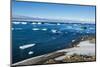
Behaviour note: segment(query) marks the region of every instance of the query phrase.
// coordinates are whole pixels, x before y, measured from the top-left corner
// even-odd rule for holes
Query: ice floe
[[[14,24],[20,24],[20,22],[11,22]]]
[[[30,55],[34,53],[33,51],[29,51],[28,54]]]
[[[37,24],[33,22],[32,24]]]
[[[48,29],[44,28],[41,30],[45,31]]]
[[[22,28],[10,28],[13,30],[22,30]]]
[[[60,23],[57,23],[57,25],[60,25]]]
[[[37,44],[26,44],[28,45],[19,46],[19,49],[23,49],[21,50],[28,48],[35,46]]]
[[[37,31],[35,30],[39,30],[39,28],[33,28],[32,30]]]
[[[50,31],[53,33],[57,33],[57,30],[53,29]]]
[[[14,30],[14,28],[10,28],[13,30]]]
[[[38,24],[43,24],[40,22],[38,22]]]
[[[74,26],[78,26],[78,24],[74,24]]]
[[[26,22],[21,22],[21,24],[25,25],[26,24],[28,23]]]
[[[96,28],[89,28],[90,30],[94,30]]]
[[[89,33],[89,31],[85,32],[88,33]]]
[[[75,42],[75,40],[72,40],[72,42]]]

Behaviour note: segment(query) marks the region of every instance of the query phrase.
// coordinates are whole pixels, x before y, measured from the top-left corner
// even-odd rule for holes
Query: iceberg
[[[23,25],[28,23],[26,22],[21,22],[22,25],[23,23]]]
[[[32,24],[37,24],[33,22]]]
[[[39,28],[34,28],[31,30],[39,30]]]
[[[50,31],[53,33],[57,33],[57,30],[53,29]]]
[[[23,49],[21,50],[28,48],[35,46],[37,44],[27,44],[29,45],[24,45],[19,47],[19,49]]]
[[[38,22],[38,24],[43,24],[40,22]]]
[[[33,51],[29,51],[28,54],[30,55],[34,53]]]
[[[11,22],[14,24],[20,24],[20,22]]]
[[[13,30],[14,30],[14,28],[10,28]]]
[[[57,25],[62,25],[59,23],[57,23]]]
[[[44,28],[41,30],[45,31],[48,29]]]

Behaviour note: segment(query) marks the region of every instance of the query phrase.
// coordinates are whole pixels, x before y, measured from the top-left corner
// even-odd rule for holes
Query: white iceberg
[[[48,29],[44,28],[41,30],[45,31]]]
[[[57,23],[57,25],[62,25],[59,23]]]
[[[53,29],[50,31],[53,33],[57,33],[57,30]]]
[[[39,30],[39,28],[34,28],[31,30],[35,30],[33,31],[38,30]]]
[[[21,24],[25,25],[26,24],[28,23],[26,22],[21,22]]]
[[[33,22],[32,24],[37,24]]]
[[[14,30],[14,28],[10,28],[13,30]]]
[[[34,53],[33,51],[29,51],[28,54],[30,55]]]
[[[40,22],[38,22],[38,24],[43,24]]]
[[[21,50],[28,48],[35,46],[37,44],[29,44],[21,46],[20,45],[19,49],[23,49]]]
[[[11,22],[14,24],[20,24],[20,22]]]

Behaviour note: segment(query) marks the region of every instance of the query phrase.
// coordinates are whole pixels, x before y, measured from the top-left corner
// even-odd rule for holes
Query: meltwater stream
[[[66,48],[69,48],[70,47],[72,42],[76,40],[79,41],[80,41],[81,37],[84,36],[88,36],[95,35],[95,24],[89,24],[73,23],[49,23],[51,22],[42,23],[38,22],[40,23],[30,22],[32,23],[28,22],[12,22],[12,63],[15,63],[29,58],[45,54],[55,51]]]

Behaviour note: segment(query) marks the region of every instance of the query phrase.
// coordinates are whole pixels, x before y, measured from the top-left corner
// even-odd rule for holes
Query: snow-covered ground
[[[95,56],[95,43],[90,43],[90,41],[88,39],[87,41],[83,41],[78,44],[78,47],[75,47],[67,49],[60,50],[57,52],[66,52],[66,55],[64,56],[60,56],[62,57],[55,58],[55,60],[61,60],[66,56],[73,55],[73,54],[86,55],[91,56]]]

